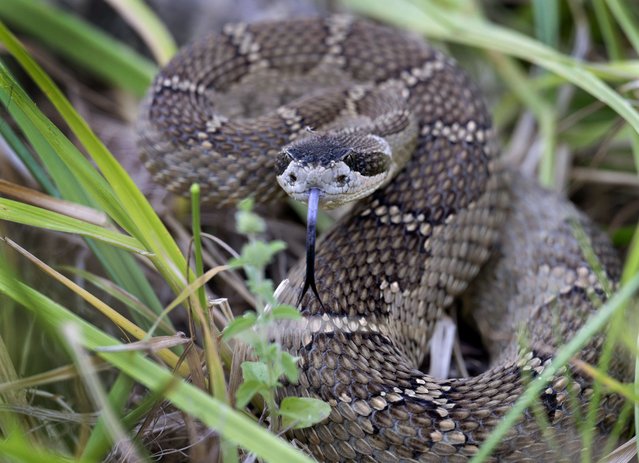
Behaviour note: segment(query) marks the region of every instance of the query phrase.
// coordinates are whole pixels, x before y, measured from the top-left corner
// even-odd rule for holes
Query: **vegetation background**
[[[208,211],[171,197],[153,185],[137,159],[133,131],[136,108],[159,65],[167,61],[180,43],[228,21],[345,9],[422,34],[455,56],[477,81],[487,95],[506,158],[546,186],[568,196],[610,234],[624,261],[623,286],[577,337],[566,344],[556,362],[557,369],[610,320],[621,320],[610,339],[618,338],[633,358],[637,358],[636,302],[633,297],[639,284],[639,9],[634,1],[614,0],[523,1],[489,0],[346,0],[339,2],[209,2],[153,2],[156,13],[140,0],[68,1],[55,4],[38,0],[0,0],[0,334],[0,461],[57,462],[114,460],[236,461],[256,456],[270,462],[310,460],[277,436],[278,427],[234,407],[247,372],[233,356],[232,341],[217,334],[235,316],[254,306],[258,316],[235,318],[237,331],[271,322],[261,310],[270,293],[255,291],[250,279],[281,281],[292,263],[303,254],[303,212],[291,204],[257,211],[269,217],[264,223],[247,209],[243,210],[249,226],[237,233],[231,212]],[[309,403],[288,409],[269,404],[274,372],[293,374],[280,354],[263,360],[272,378],[252,384],[274,415],[291,425],[322,418],[323,408]],[[606,376],[604,363],[593,370],[600,390],[613,389],[629,398],[628,415],[639,423],[639,376],[633,384],[618,384]],[[544,384],[536,380],[475,460],[481,461]],[[608,461],[630,461],[636,452],[634,439],[621,446],[612,441]],[[248,261],[234,252],[248,243],[264,243],[256,260]],[[281,238],[289,245],[264,270],[265,262],[280,246]],[[203,282],[208,296],[222,298],[205,310]],[[220,238],[201,238],[200,230],[210,231]],[[255,397],[249,410],[255,412],[262,404]],[[582,461],[591,460],[586,444]],[[279,316],[295,316],[282,309]]]

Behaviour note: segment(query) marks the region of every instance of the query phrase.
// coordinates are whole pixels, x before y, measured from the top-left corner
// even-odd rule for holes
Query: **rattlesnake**
[[[283,394],[319,397],[332,405],[331,417],[312,428],[292,431],[290,435],[320,461],[468,461],[526,386],[552,359],[555,346],[571,337],[607,294],[583,253],[584,244],[574,238],[575,229],[585,229],[607,277],[614,286],[619,276],[619,264],[608,242],[573,206],[500,165],[489,114],[476,88],[452,59],[420,40],[389,28],[341,15],[318,19],[228,25],[223,31],[185,47],[158,75],[142,105],[138,127],[139,144],[145,163],[158,182],[183,195],[194,181],[202,185],[203,199],[222,207],[248,196],[266,202],[284,196],[275,179],[304,199],[297,174],[314,162],[324,171],[307,182],[318,188],[318,177],[338,189],[386,170],[399,171],[392,179],[381,175],[375,192],[362,199],[323,239],[318,251],[316,277],[319,295],[305,294],[300,305],[305,320],[282,326],[281,342],[300,359],[300,384],[286,384]],[[536,410],[547,420],[544,437],[531,409],[523,416],[492,455],[498,461],[574,461],[582,446],[570,397],[583,413],[593,389],[588,377],[569,366],[542,393]],[[435,324],[463,293],[492,356],[492,369],[476,377],[440,380],[418,371]],[[600,442],[618,416],[622,401],[615,395],[604,395],[599,408],[594,442]],[[298,303],[305,274],[302,264],[293,269],[281,302]],[[596,362],[603,341],[597,336],[580,354],[581,361]],[[613,360],[610,373],[622,381],[629,377],[623,361]],[[354,156],[359,149],[376,153],[374,168]],[[320,153],[318,161],[307,160],[308,150]],[[404,150],[413,154],[402,168]]]

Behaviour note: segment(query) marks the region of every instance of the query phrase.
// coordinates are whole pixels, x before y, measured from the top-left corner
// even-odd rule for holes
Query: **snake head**
[[[376,135],[357,133],[320,133],[310,132],[308,135],[283,147],[276,160],[277,181],[288,195],[299,201],[308,202],[309,194],[312,189],[319,190],[319,207],[330,209],[364,197],[370,194],[389,180],[391,174],[392,154],[390,146],[384,139]]]
[[[357,133],[330,133],[326,134],[309,132],[307,136],[285,146],[276,158],[277,180],[281,187],[294,199],[308,203],[306,250],[306,273],[303,287],[299,295],[298,306],[310,288],[318,301],[323,306],[315,281],[315,256],[316,224],[318,207],[331,208],[353,201],[368,195],[385,183],[390,178],[391,154],[390,145],[382,138],[376,135]]]

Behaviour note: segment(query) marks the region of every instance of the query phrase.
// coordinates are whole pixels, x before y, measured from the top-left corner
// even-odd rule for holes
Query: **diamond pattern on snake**
[[[142,105],[137,127],[141,156],[156,181],[177,194],[187,194],[191,183],[200,183],[204,200],[218,208],[230,206],[249,196],[266,203],[289,196],[325,209],[356,200],[353,210],[320,239],[315,257],[294,267],[280,301],[299,305],[305,320],[280,326],[281,343],[301,360],[299,384],[286,384],[280,394],[321,398],[333,407],[329,418],[314,427],[289,432],[317,461],[462,462],[469,460],[522,393],[529,380],[540,374],[553,358],[557,345],[572,337],[608,295],[574,235],[576,225],[586,231],[606,277],[615,285],[619,277],[619,262],[607,239],[575,207],[503,165],[487,109],[480,92],[454,60],[412,35],[348,15],[323,18],[232,25],[181,50],[156,78]],[[582,446],[579,424],[593,391],[592,379],[571,364],[562,369],[496,448],[488,462],[576,461]],[[435,324],[463,294],[491,355],[491,369],[475,377],[438,380],[418,370]],[[603,394],[597,415],[594,443],[603,442],[618,417],[623,400],[614,394]],[[579,354],[580,360],[596,365],[603,341],[597,336]],[[620,358],[612,362],[609,373],[620,381],[629,380],[629,368]]]

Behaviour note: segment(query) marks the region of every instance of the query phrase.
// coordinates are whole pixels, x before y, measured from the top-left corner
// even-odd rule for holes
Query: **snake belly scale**
[[[607,295],[574,237],[575,223],[587,231],[606,275],[614,283],[619,275],[618,259],[606,240],[574,207],[500,166],[489,115],[476,88],[453,60],[420,40],[389,28],[344,15],[325,18],[232,25],[183,49],[159,74],[141,108],[138,131],[143,160],[158,182],[183,195],[194,181],[201,184],[204,200],[226,207],[249,195],[266,202],[284,196],[275,179],[278,151],[312,134],[334,131],[357,134],[364,125],[377,135],[400,138],[413,154],[394,177],[358,203],[322,240],[317,253],[316,280],[323,305],[310,293],[301,300],[303,321],[283,324],[278,335],[284,346],[300,358],[300,381],[283,387],[282,394],[319,397],[332,406],[330,418],[312,428],[290,431],[290,435],[320,461],[398,461],[467,462],[532,379],[551,361],[557,344],[570,338]],[[567,366],[541,394],[537,408],[526,412],[488,461],[574,461],[582,446],[577,423],[592,394],[592,381],[575,369]],[[428,351],[428,342],[436,323],[463,293],[493,358],[490,370],[476,377],[443,380],[430,377],[416,369]],[[604,395],[599,406],[594,442],[604,439],[619,413],[623,401],[615,395]],[[304,280],[304,265],[292,269],[289,283],[280,297],[283,303],[297,303]],[[378,88],[397,90],[400,118],[386,116]],[[596,363],[603,340],[597,336],[580,354],[580,360]],[[609,373],[621,380],[629,378],[625,363],[615,360]]]

